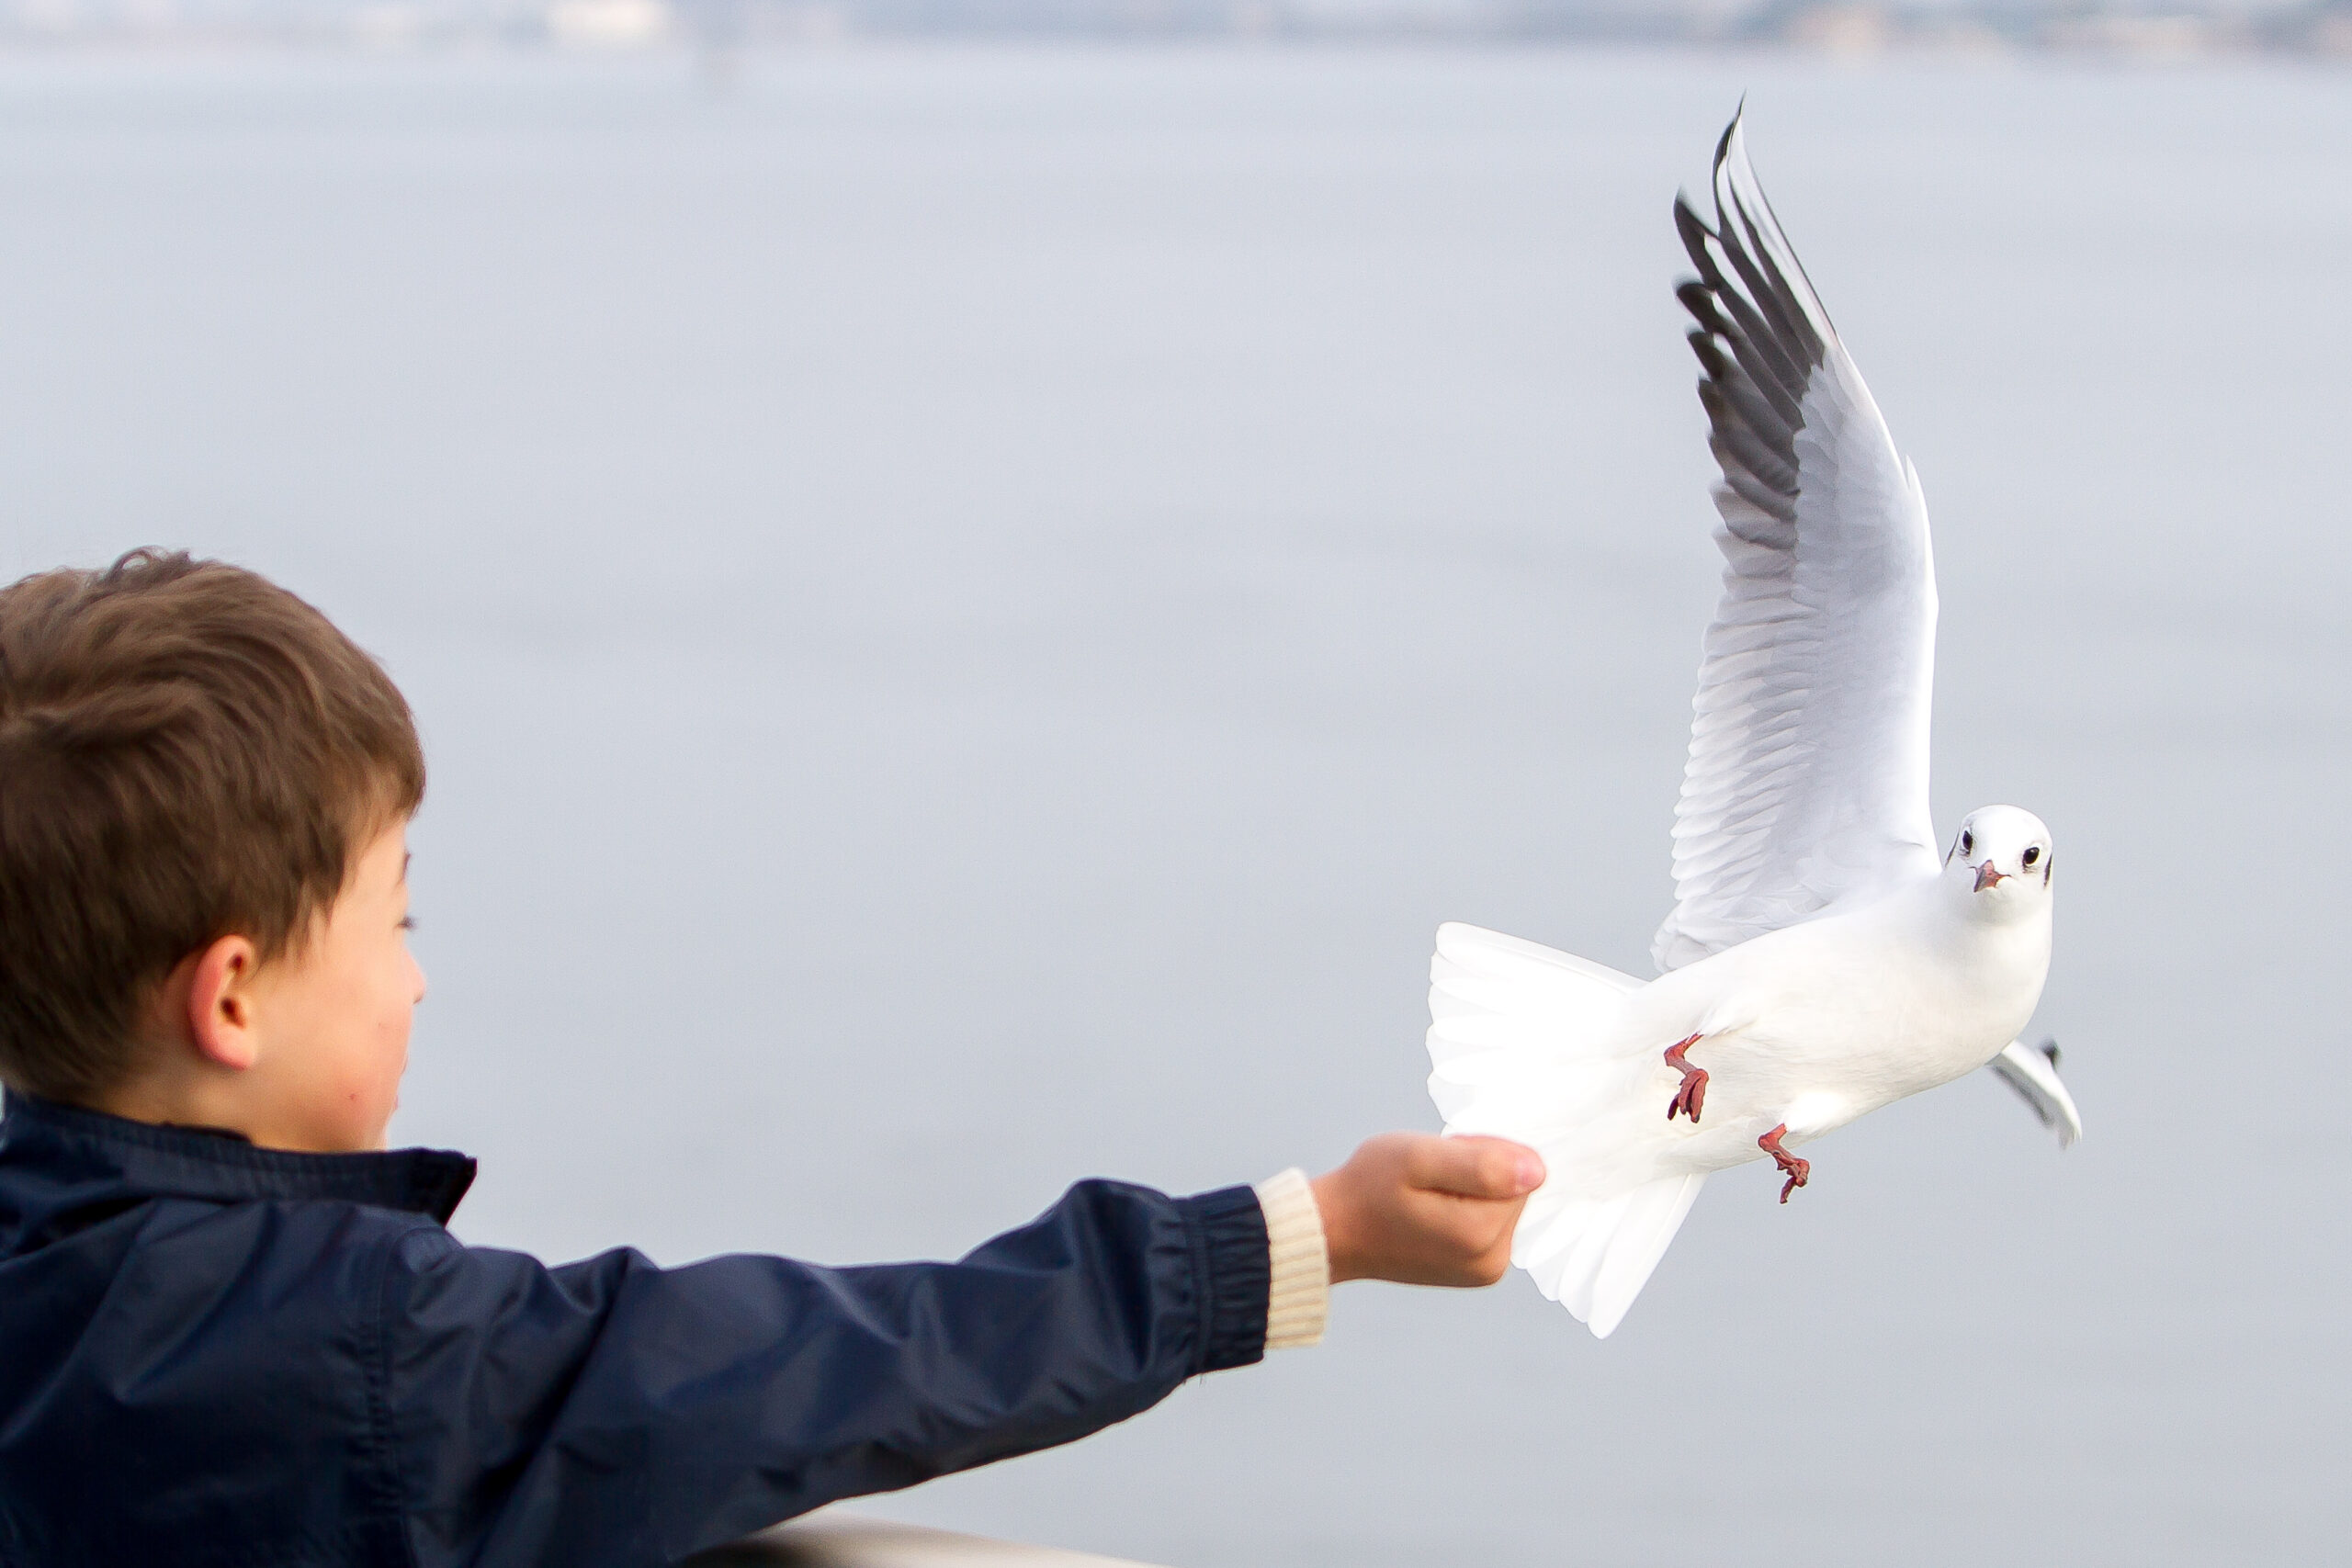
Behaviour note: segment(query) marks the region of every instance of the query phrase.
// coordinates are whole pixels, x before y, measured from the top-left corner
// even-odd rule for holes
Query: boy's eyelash
[[[413,916],[404,916],[399,923],[399,929],[412,932],[417,929],[417,921]]]

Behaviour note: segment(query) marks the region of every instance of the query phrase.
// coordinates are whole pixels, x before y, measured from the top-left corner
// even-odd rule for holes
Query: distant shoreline
[[[1315,47],[1445,45],[1497,49],[1635,46],[1713,51],[1788,51],[1857,60],[1883,55],[2052,55],[2152,62],[2278,56],[2352,62],[2352,0],[2163,4],[2105,3],[2075,8],[2037,0],[1960,0],[1953,4],[1880,4],[1845,0],[1668,0],[1649,6],[1610,0],[24,0],[0,15],[0,57],[60,52],[174,53],[293,50],[367,54],[747,52],[895,42],[1173,43]]]

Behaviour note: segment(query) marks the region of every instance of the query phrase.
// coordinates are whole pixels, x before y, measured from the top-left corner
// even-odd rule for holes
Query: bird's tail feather
[[[1533,1199],[1514,1236],[1513,1262],[1527,1270],[1545,1297],[1560,1302],[1598,1337],[1605,1338],[1616,1328],[1668,1247],[1705,1180],[1703,1172],[1663,1178],[1603,1199],[1567,1199],[1540,1213]]]
[[[1702,1175],[1679,1175],[1603,1192],[1568,1174],[1584,1163],[1602,1117],[1622,1105],[1626,1066],[1612,1052],[1627,998],[1644,983],[1612,969],[1518,938],[1454,922],[1440,926],[1431,972],[1430,1091],[1452,1134],[1492,1134],[1529,1144],[1544,1155],[1555,1176],[1531,1200],[1515,1235],[1513,1260],[1600,1337],[1613,1331],[1666,1251],[1704,1180]]]

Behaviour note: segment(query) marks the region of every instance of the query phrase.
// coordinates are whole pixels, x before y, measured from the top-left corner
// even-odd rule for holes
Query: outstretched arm
[[[406,1233],[384,1261],[381,1319],[363,1329],[379,1344],[386,1464],[419,1562],[673,1560],[842,1497],[885,1490],[1074,1439],[1148,1408],[1189,1377],[1260,1359],[1273,1310],[1278,1336],[1307,1260],[1318,1328],[1324,1282],[1374,1277],[1418,1284],[1481,1285],[1500,1277],[1519,1208],[1543,1177],[1533,1154],[1504,1141],[1392,1134],[1372,1139],[1290,1207],[1242,1187],[1181,1200],[1112,1181],[1081,1182],[1036,1222],[989,1241],[957,1262],[829,1269],[772,1257],[726,1257],[668,1270],[628,1250],[552,1269],[523,1255],[462,1246],[429,1224]]]
[[[419,1562],[671,1561],[842,1497],[903,1487],[939,1474],[1071,1440],[1147,1408],[1191,1376],[1261,1359],[1268,1296],[1268,1241],[1257,1198],[1245,1187],[1178,1201],[1136,1186],[1081,1182],[1036,1222],[989,1241],[957,1262],[827,1269],[779,1258],[736,1256],[666,1270],[628,1250],[552,1269],[519,1254],[461,1247],[436,1227],[409,1233],[385,1269],[382,1320],[389,1457]]]

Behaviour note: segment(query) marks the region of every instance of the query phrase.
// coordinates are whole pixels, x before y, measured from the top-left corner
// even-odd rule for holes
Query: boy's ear
[[[258,1037],[254,1028],[254,976],[258,965],[258,953],[251,940],[235,934],[220,938],[193,956],[185,1004],[189,1040],[200,1055],[215,1065],[241,1071],[252,1067],[258,1057]]]

